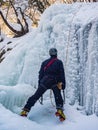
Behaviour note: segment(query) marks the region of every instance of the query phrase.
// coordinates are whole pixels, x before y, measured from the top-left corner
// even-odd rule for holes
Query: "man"
[[[57,50],[56,48],[52,48],[49,50],[50,58],[44,61],[41,66],[39,73],[39,86],[37,90],[34,95],[29,98],[21,113],[21,116],[27,116],[27,115],[31,108],[44,93],[47,89],[52,89],[54,94],[56,106],[57,112],[55,113],[57,117],[58,115],[61,121],[65,120],[65,116],[63,112],[63,101],[61,93],[61,89],[65,90],[65,78],[64,69],[62,61],[57,58]]]

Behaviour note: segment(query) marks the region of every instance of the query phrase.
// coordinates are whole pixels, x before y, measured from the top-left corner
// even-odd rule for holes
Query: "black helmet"
[[[49,51],[50,56],[57,56],[57,49],[55,48],[51,48]]]

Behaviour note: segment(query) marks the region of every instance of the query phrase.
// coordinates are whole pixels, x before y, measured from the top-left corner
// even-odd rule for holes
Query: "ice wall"
[[[57,4],[52,6],[46,10],[42,16],[40,21],[39,26],[36,31],[32,31],[27,35],[22,38],[17,42],[21,43],[12,50],[12,51],[0,65],[0,84],[4,86],[12,86],[13,88],[19,84],[28,84],[33,87],[33,92],[35,85],[37,88],[38,73],[41,63],[45,59],[49,57],[48,52],[49,48],[56,47],[58,51],[58,57],[63,61],[65,69],[66,79],[66,95],[68,102],[72,105],[77,102],[84,107],[86,114],[90,114],[95,113],[98,115],[98,80],[97,82],[98,74],[98,37],[98,12],[98,3],[77,3],[75,4]],[[0,94],[3,95],[1,90]],[[23,91],[24,95],[25,93],[24,89]],[[20,94],[22,98],[24,96]],[[6,107],[6,103],[2,103],[5,105]],[[1,101],[4,99],[2,97]],[[11,97],[9,101],[11,102]],[[23,102],[20,103],[23,104]],[[20,88],[21,90],[21,85]],[[29,91],[28,94],[29,96]]]

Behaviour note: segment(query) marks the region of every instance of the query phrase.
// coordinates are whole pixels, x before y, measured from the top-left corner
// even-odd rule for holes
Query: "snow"
[[[54,116],[55,110],[48,100],[46,101],[48,102],[44,102],[44,105],[36,104],[32,109],[28,116],[28,118],[22,117],[6,109],[1,105],[0,106],[0,117],[1,115],[0,122],[0,130],[33,130],[31,129],[38,130],[56,130],[63,129],[74,130],[72,129],[79,130],[87,130],[85,129],[93,130],[97,130],[98,128],[98,117],[97,117],[94,115],[87,116],[83,115],[72,107],[66,104],[65,107],[66,120],[65,122],[61,122]]]
[[[98,76],[98,16],[98,2],[92,3],[84,4],[86,3],[64,4],[55,4],[47,9],[42,16],[37,29],[30,30],[28,34],[20,38],[10,39],[12,43],[7,45],[6,44],[8,39],[3,42],[0,46],[0,48],[5,47],[6,51],[10,47],[14,49],[9,53],[5,54],[5,58],[1,64],[0,62],[0,117],[0,130],[41,130],[39,129],[46,130],[57,130],[61,129],[74,130],[87,130],[85,129],[93,130],[97,130],[98,128],[98,80],[97,82]],[[30,96],[34,93],[38,85],[38,72],[42,61],[49,57],[48,52],[51,47],[56,47],[58,51],[58,57],[63,61],[65,69],[66,79],[66,99],[65,108],[64,112],[66,116],[66,121],[62,123],[54,115],[55,111],[55,107],[53,107],[50,101],[49,91],[46,92],[44,96],[44,105],[40,105],[38,101],[30,112],[27,118],[23,118],[18,115],[28,98]]]

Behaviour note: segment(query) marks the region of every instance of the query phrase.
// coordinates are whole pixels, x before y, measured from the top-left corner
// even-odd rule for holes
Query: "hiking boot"
[[[59,116],[60,121],[64,121],[66,118],[65,113],[64,115],[63,110],[60,109],[59,108],[55,114],[58,118]]]
[[[22,110],[20,114],[20,116],[22,116],[27,117],[28,113],[28,111],[24,110]]]

